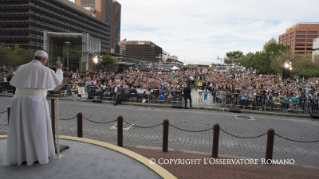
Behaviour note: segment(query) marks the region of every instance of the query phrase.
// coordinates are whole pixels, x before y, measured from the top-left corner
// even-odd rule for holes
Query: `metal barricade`
[[[103,90],[102,100],[114,100],[115,96],[114,87],[107,87],[104,89]]]
[[[226,105],[226,92],[222,91],[218,91],[216,97],[217,104],[221,104],[219,105],[224,106]]]

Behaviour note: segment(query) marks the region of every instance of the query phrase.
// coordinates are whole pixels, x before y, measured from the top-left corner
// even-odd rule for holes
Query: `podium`
[[[58,106],[59,98],[63,96],[61,95],[56,95],[54,94],[58,92],[69,82],[64,80],[63,80],[62,84],[55,87],[53,90],[49,90],[49,95],[46,96],[48,97],[46,98],[51,99],[51,106],[52,124],[52,128],[53,138],[56,154],[57,154],[55,159],[58,159],[62,157],[62,155],[60,155],[60,152],[64,150],[69,148],[69,146],[65,145],[61,145],[59,142],[59,110]]]

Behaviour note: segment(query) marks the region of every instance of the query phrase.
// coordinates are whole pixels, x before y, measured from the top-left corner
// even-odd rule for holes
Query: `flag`
[[[126,43],[126,39],[123,40],[118,42],[118,45],[121,46],[121,45]]]

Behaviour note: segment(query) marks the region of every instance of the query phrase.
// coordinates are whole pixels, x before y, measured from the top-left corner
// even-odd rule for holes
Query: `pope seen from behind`
[[[47,93],[48,90],[53,89],[62,82],[63,76],[61,63],[57,61],[57,73],[45,66],[48,59],[48,54],[44,51],[40,50],[35,53],[34,58],[30,63],[20,66],[13,77],[10,82],[12,86],[16,87],[16,91],[11,103],[11,108],[6,148],[3,165],[21,165],[24,161],[28,165],[33,165],[35,161],[41,164],[45,164],[49,162],[49,158],[55,157],[55,151],[54,147],[50,116],[48,103],[46,99]]]

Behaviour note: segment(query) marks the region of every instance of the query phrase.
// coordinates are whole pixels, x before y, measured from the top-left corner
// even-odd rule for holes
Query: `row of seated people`
[[[265,94],[249,95],[240,93],[229,93],[221,92],[219,93],[218,93],[216,98],[218,103],[225,103],[225,105],[243,108],[260,109],[277,109],[281,110],[286,111],[289,109],[297,109],[298,106],[300,110],[310,109],[308,110],[310,111],[319,111],[319,99],[318,97],[314,99],[308,98],[304,96],[300,97],[294,97],[280,96],[277,94],[274,96],[269,95]]]
[[[123,92],[122,96],[124,101],[130,101],[141,102],[145,101],[152,102],[164,102],[171,103],[172,101],[183,100],[181,99],[182,91],[180,90],[158,90],[160,89],[152,90],[145,90],[141,88],[123,88]],[[101,96],[103,100],[104,99],[107,99],[114,100],[115,97],[117,92],[117,88],[116,87],[112,87],[106,88],[105,89],[94,86],[88,86],[88,97],[91,98],[94,96]]]

